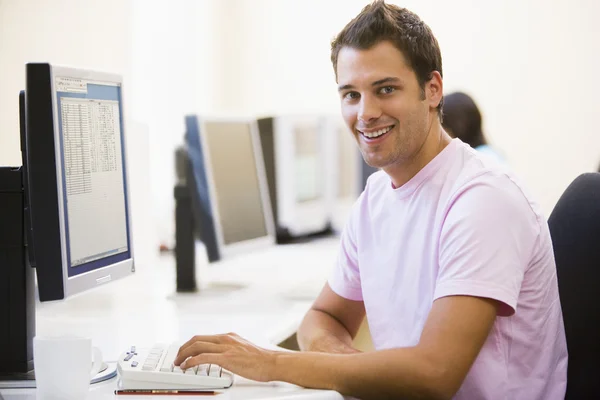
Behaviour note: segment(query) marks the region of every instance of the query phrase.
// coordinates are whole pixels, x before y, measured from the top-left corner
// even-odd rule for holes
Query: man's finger
[[[181,365],[181,369],[185,369],[192,368],[198,365],[205,364],[213,364],[221,366],[220,362],[223,358],[221,354],[209,353],[203,353],[188,359]]]
[[[185,349],[181,348],[174,362],[175,365],[179,365],[189,357],[193,357],[201,354],[208,353],[221,353],[225,351],[227,347],[219,344],[198,341],[189,345]]]
[[[216,343],[220,343],[220,336],[214,335],[196,335],[189,340],[181,346],[178,352],[178,356],[180,355],[183,350],[197,342]]]

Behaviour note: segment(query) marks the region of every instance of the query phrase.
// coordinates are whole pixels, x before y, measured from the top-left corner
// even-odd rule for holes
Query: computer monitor
[[[329,184],[334,190],[331,218],[332,229],[336,232],[342,231],[350,215],[352,206],[364,189],[369,176],[379,169],[370,166],[365,162],[359,149],[356,141],[341,117],[337,115],[328,115],[325,119],[323,136],[329,139],[328,147],[331,151],[331,156],[328,161],[329,168],[334,172],[329,177]]]
[[[56,66],[48,64],[26,64],[26,130],[30,212],[40,301],[63,299],[68,296],[130,274],[134,271],[125,150],[125,139],[123,119],[122,79],[119,75]]]
[[[186,116],[186,144],[190,166],[188,183],[191,193],[196,229],[205,245],[210,262],[274,244],[275,238],[273,218],[271,210],[261,148],[255,120],[232,118],[200,118],[196,115]]]
[[[327,141],[323,134],[323,117],[316,115],[282,115],[282,116],[259,118],[258,125],[269,187],[270,198],[277,231],[278,242],[284,242],[308,235],[327,231],[330,225],[329,210],[333,193],[327,183],[326,175],[331,172],[326,166],[328,154]]]
[[[22,271],[35,264],[39,301],[58,300],[111,281],[132,274],[134,270],[129,203],[122,93],[122,78],[118,75],[57,66],[44,63],[31,63],[26,65],[26,90],[20,101],[23,165],[20,176],[24,200],[21,206],[14,205],[15,214],[20,215],[24,230],[23,239],[15,252],[23,251],[26,237],[27,256],[5,267],[15,272]],[[31,382],[32,374],[27,372],[32,365],[31,341],[34,335],[35,310],[29,293],[8,300],[8,316],[3,315],[3,322],[19,324],[8,330],[20,334],[1,336],[2,355],[6,349],[14,365],[7,361],[0,368],[0,375],[4,374]],[[33,282],[32,274],[24,274],[22,280],[26,288]],[[15,316],[11,310],[24,310],[25,316]],[[110,373],[107,377],[116,373],[114,369]]]

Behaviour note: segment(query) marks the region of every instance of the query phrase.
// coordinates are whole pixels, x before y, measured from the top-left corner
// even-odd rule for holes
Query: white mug
[[[91,339],[87,338],[71,336],[47,337],[35,336],[33,340],[34,360],[34,367],[38,400],[80,400],[85,398],[89,389],[90,381],[99,371],[102,366],[102,355],[98,348],[92,346]],[[92,350],[94,354],[92,365]]]

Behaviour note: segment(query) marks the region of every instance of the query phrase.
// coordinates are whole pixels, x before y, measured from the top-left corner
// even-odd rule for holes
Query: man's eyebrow
[[[345,84],[347,85],[342,85],[338,87],[338,91],[340,92],[345,90],[352,89],[355,87],[349,84]]]
[[[387,77],[376,81],[372,83],[372,86],[376,86],[387,83],[395,83],[400,81],[400,79],[396,77]]]
[[[370,86],[376,86],[387,83],[395,83],[400,82],[400,79],[396,77],[386,77],[373,82]],[[354,88],[354,86],[350,84],[345,84],[347,85],[342,85],[338,87],[338,91],[342,91],[352,89]]]

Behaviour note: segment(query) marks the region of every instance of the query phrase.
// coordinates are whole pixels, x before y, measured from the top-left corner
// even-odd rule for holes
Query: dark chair
[[[564,320],[569,357],[566,399],[593,399],[600,398],[600,173],[585,173],[575,179],[565,191],[557,203],[548,221],[555,254],[559,290]]]

